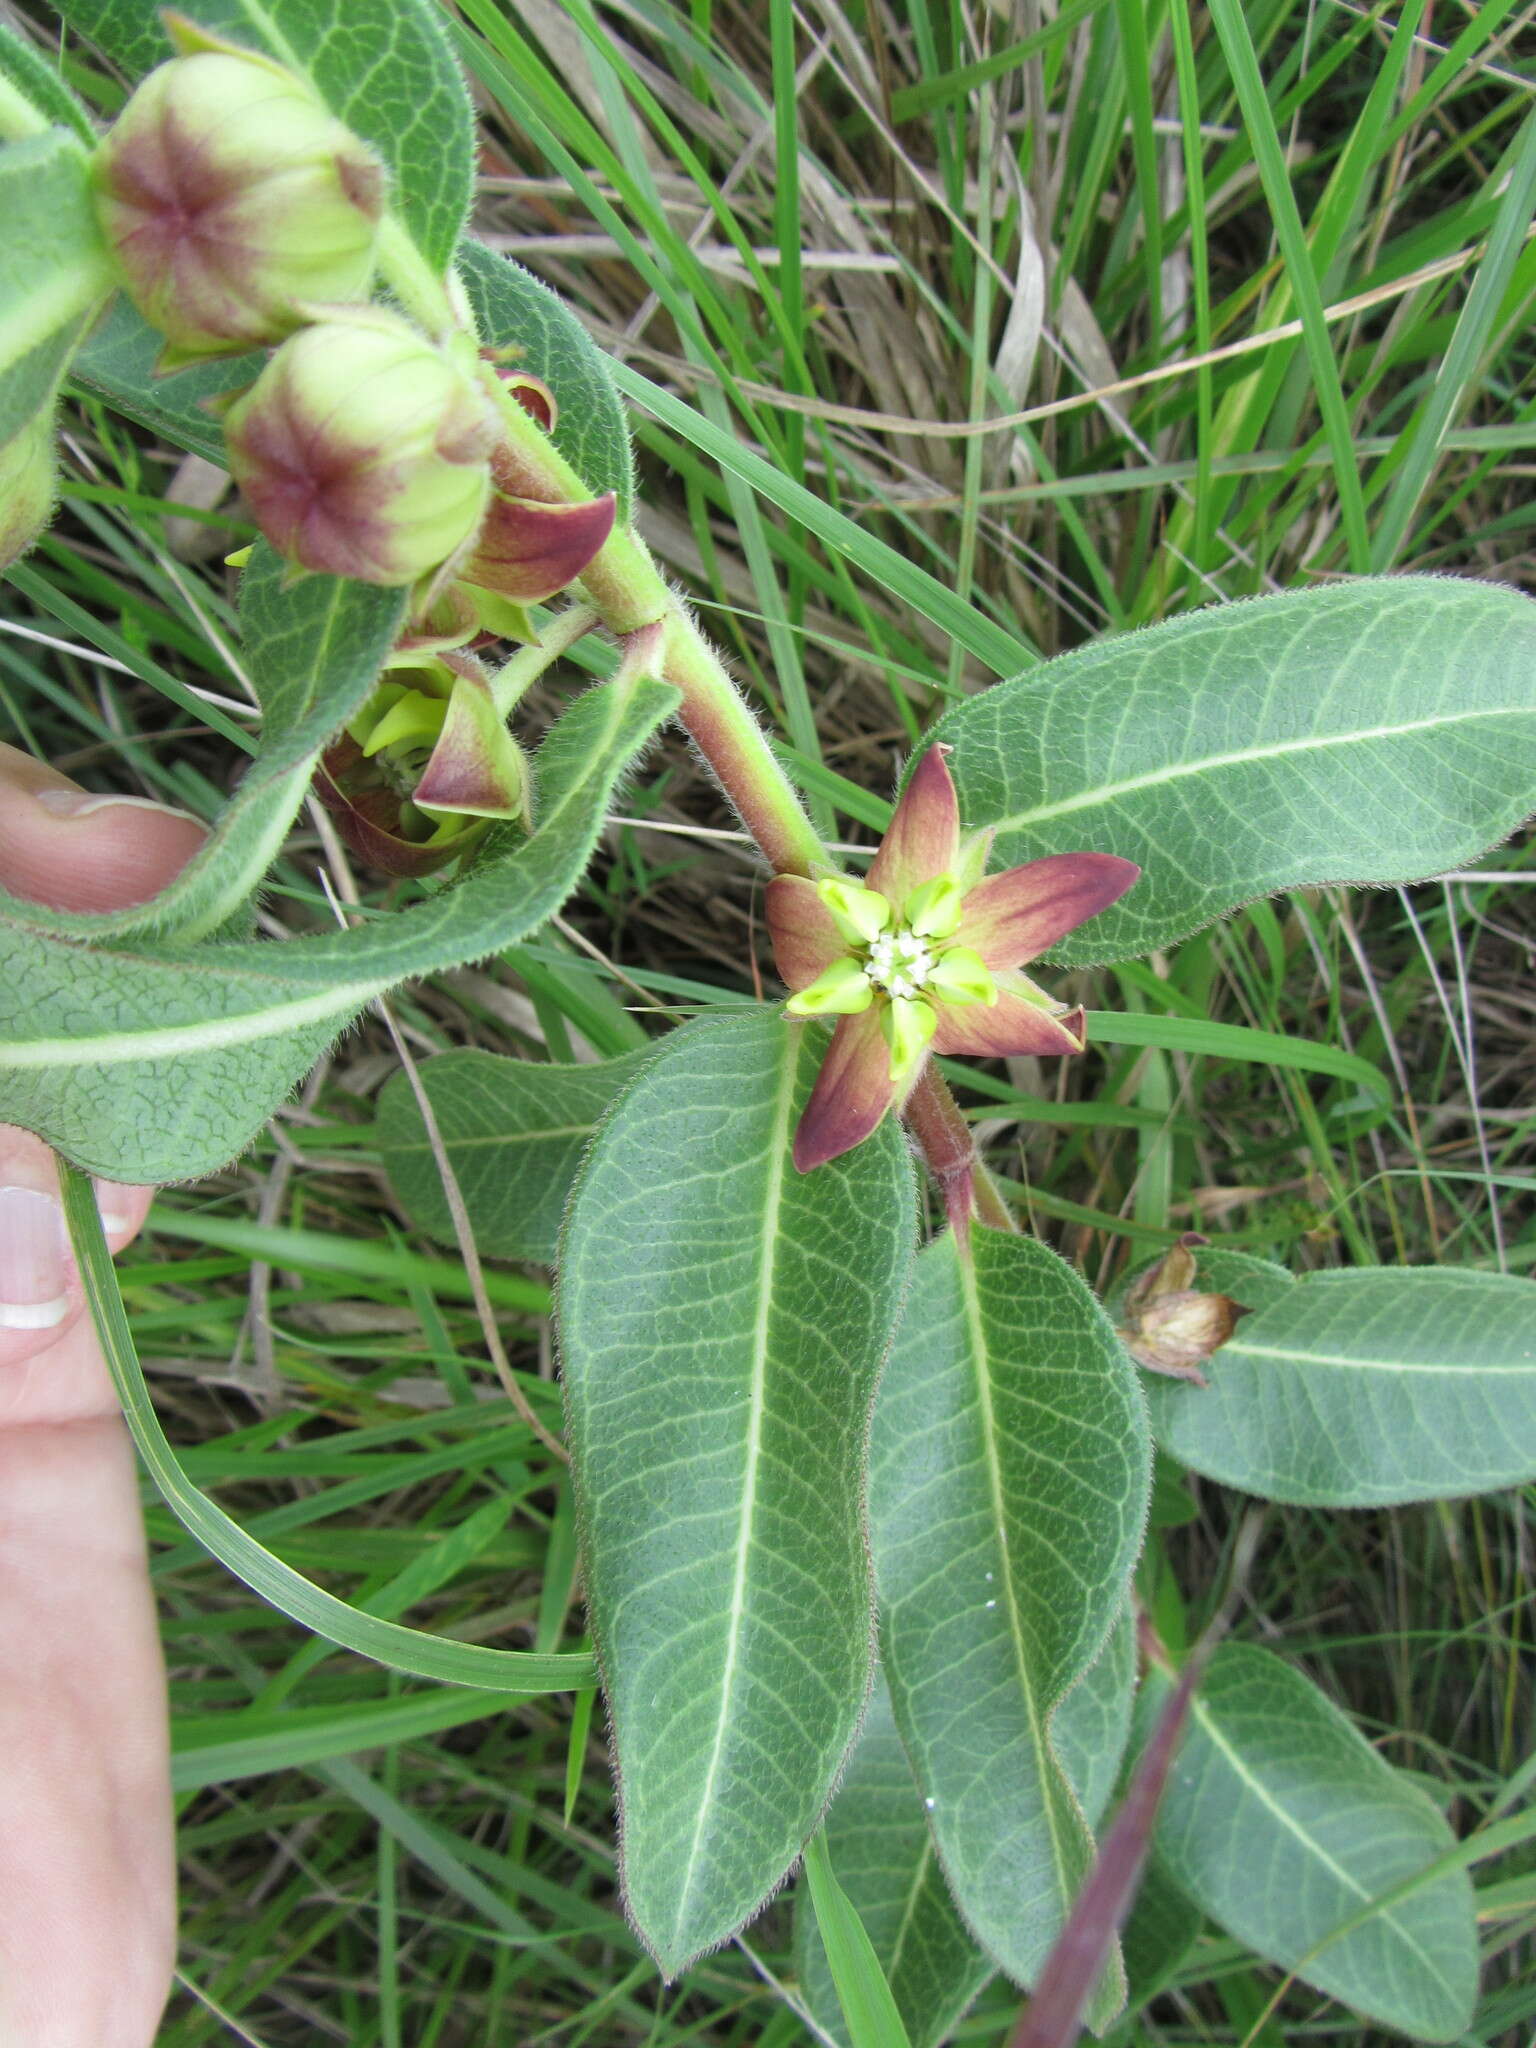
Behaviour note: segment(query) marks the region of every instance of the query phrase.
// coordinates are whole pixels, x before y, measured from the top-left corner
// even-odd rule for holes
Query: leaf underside
[[[651,1055],[646,1049],[615,1060],[569,1065],[522,1060],[478,1050],[459,1050],[441,1055],[421,1065],[418,1073],[461,1194],[477,1247],[485,1256],[553,1264],[565,1201],[596,1125]],[[393,1075],[378,1098],[375,1132],[395,1197],[411,1220],[446,1244],[457,1240],[436,1157],[407,1074]]]
[[[1079,649],[970,699],[940,720],[932,736],[954,747],[950,762],[967,826],[997,828],[992,864],[1005,867],[1048,853],[1091,848],[1138,861],[1144,876],[1126,897],[1052,950],[1061,965],[1122,959],[1173,943],[1223,913],[1269,892],[1322,882],[1398,883],[1457,867],[1507,836],[1530,814],[1536,778],[1536,603],[1513,590],[1489,584],[1410,576],[1372,579],[1214,608]]]
[[[1300,1673],[1265,1650],[1230,1644],[1218,1652],[1204,1677],[1159,1815],[1155,1838],[1158,1858],[1177,1886],[1231,1934],[1268,1959],[1389,2026],[1431,2041],[1453,2038],[1471,2023],[1477,1988],[1478,1948],[1471,1883],[1465,1870],[1452,1870],[1412,1887],[1412,1881],[1454,1846],[1451,1831],[1428,1797],[1382,1759],[1342,1714]],[[1144,1688],[1144,1713],[1154,1713],[1172,1683],[1156,1672]],[[1372,1902],[1402,1887],[1403,1893],[1372,1913]]]
[[[1082,1803],[1063,1766],[1069,1746],[1055,1726],[1119,1620],[1146,1516],[1151,1451],[1135,1376],[1103,1312],[1078,1276],[1042,1244],[973,1227],[970,1264],[946,1236],[923,1253],[877,1406],[872,1447],[871,1504],[885,1669],[941,1861],[960,1912],[983,1947],[1015,1980],[1028,1985],[1049,1951],[1090,1865],[1094,1845]],[[1106,2021],[1122,1997],[1117,1964],[1096,1994],[1095,2023]],[[1103,1667],[1123,1692],[1122,1715],[1132,1684],[1129,1658]]]
[[[1429,1267],[1350,1269],[1307,1274],[1238,1322],[1234,1336],[1210,1359],[1206,1389],[1157,1380],[1146,1387],[1155,1433],[1165,1450],[1196,1471],[1269,1500],[1318,1506],[1363,1507],[1468,1495],[1527,1482],[1536,1472],[1536,1284],[1526,1278],[1479,1271]]]
[[[854,1736],[868,1685],[873,1620],[862,1497],[868,1409],[907,1281],[915,1223],[910,1159],[893,1123],[834,1164],[800,1176],[789,1161],[788,1144],[826,1038],[766,1011],[685,1026],[658,1050],[598,1134],[571,1203],[562,1250],[559,1299],[564,1372],[592,1631],[605,1677],[620,1787],[626,1901],[638,1930],[668,1977],[742,1926],[780,1882],[817,1824]]]

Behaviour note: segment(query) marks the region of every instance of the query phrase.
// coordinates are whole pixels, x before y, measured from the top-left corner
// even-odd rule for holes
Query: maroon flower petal
[[[895,1101],[897,1090],[891,1074],[891,1051],[880,1024],[884,1006],[878,1003],[868,1011],[841,1018],[794,1137],[793,1161],[802,1174],[851,1150],[872,1133]]]
[[[959,847],[959,816],[956,792],[945,759],[946,747],[936,744],[929,747],[909,781],[866,878],[868,886],[886,896],[899,920],[908,895],[916,888],[953,868]]]
[[[996,1005],[937,1005],[938,1024],[932,1047],[934,1053],[949,1056],[1006,1057],[1016,1055],[1060,1056],[1081,1052],[1086,1041],[1084,1012],[1081,1008],[1057,1015],[1006,984],[1001,980]]]
[[[1010,971],[1039,956],[1069,932],[1122,897],[1141,875],[1138,865],[1113,855],[1086,852],[1048,856],[982,880],[965,895],[961,921],[954,935],[955,943],[973,948],[993,973]]]
[[[547,383],[530,373],[505,365],[497,364],[495,373],[505,389],[546,433],[553,433],[558,417],[557,403],[553,392]],[[495,351],[482,348],[481,357],[494,360]]]
[[[765,911],[779,975],[791,992],[796,994],[816,980],[833,962],[851,951],[813,882],[800,876],[782,875],[771,881],[765,893]]]
[[[481,678],[460,675],[455,678],[441,734],[413,793],[417,805],[433,810],[504,819],[527,818],[527,779],[522,755],[497,711],[489,682]]]
[[[609,538],[614,524],[616,501],[612,493],[590,500],[553,506],[494,493],[469,564],[460,572],[466,581],[494,591],[520,604],[541,603],[557,594],[582,574]]]
[[[391,876],[415,877],[432,872],[472,847],[480,833],[474,827],[450,843],[420,843],[408,840],[398,830],[402,805],[398,793],[385,783],[351,736],[343,734],[326,752],[314,775],[313,791],[336,820],[343,840],[364,863]]]

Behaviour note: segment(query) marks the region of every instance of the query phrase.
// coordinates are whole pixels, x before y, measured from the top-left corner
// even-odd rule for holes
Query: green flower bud
[[[925,1001],[893,998],[881,1012],[880,1021],[882,1031],[890,1050],[890,1072],[892,1081],[899,1087],[904,1086],[920,1065],[937,1028],[937,1015],[933,1007]]]
[[[52,408],[38,414],[0,447],[0,570],[25,553],[48,523],[56,497],[56,473]]]
[[[977,1003],[996,1005],[998,998],[998,989],[995,981],[974,949],[953,945],[936,959],[927,976],[928,985],[945,1002],[962,1005]]]
[[[952,935],[960,923],[963,907],[963,892],[953,875],[939,874],[910,893],[905,906],[904,920],[908,929],[920,936],[943,939]]]
[[[433,578],[474,542],[490,500],[489,455],[500,432],[491,401],[472,373],[398,317],[377,308],[361,307],[297,333],[278,350],[252,388],[228,413],[225,424],[230,466],[261,529],[277,551],[298,567],[388,586],[404,586]]]
[[[303,324],[302,305],[367,298],[387,187],[377,154],[330,114],[303,81],[264,57],[184,29],[177,39],[195,50],[157,68],[139,86],[97,152],[93,165],[98,215],[125,290],[146,319],[169,339],[165,365],[277,343]]]

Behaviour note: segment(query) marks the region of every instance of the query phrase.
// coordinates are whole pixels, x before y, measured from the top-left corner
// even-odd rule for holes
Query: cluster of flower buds
[[[410,586],[456,562],[474,542],[491,502],[490,457],[498,435],[498,416],[474,372],[395,313],[359,305],[301,330],[276,351],[255,383],[226,415],[225,432],[231,468],[259,526],[275,549],[298,568],[389,586]]]
[[[525,607],[549,600],[580,577],[609,538],[616,513],[612,495],[574,503],[510,456],[503,407],[510,398],[553,433],[554,397],[538,379],[482,353],[466,331],[423,333],[405,314],[369,302],[387,240],[388,176],[378,153],[333,116],[308,83],[280,64],[166,14],[177,55],[145,78],[98,150],[91,170],[97,216],[122,288],[165,340],[160,369],[260,347],[274,352],[224,416],[229,466],[264,537],[298,573],[325,573],[410,592],[398,667],[329,754],[319,786],[358,853],[393,872],[420,872],[468,849],[493,820],[527,815],[526,770],[469,647],[490,639],[534,639]],[[31,493],[10,482],[3,540],[23,546],[46,512],[52,489],[46,454],[28,445],[0,452],[24,466]]]

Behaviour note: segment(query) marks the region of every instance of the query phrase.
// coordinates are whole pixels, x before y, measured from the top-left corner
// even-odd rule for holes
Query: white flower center
[[[934,959],[926,940],[905,928],[880,934],[869,945],[863,972],[871,984],[894,998],[913,999],[923,990],[934,965]]]

